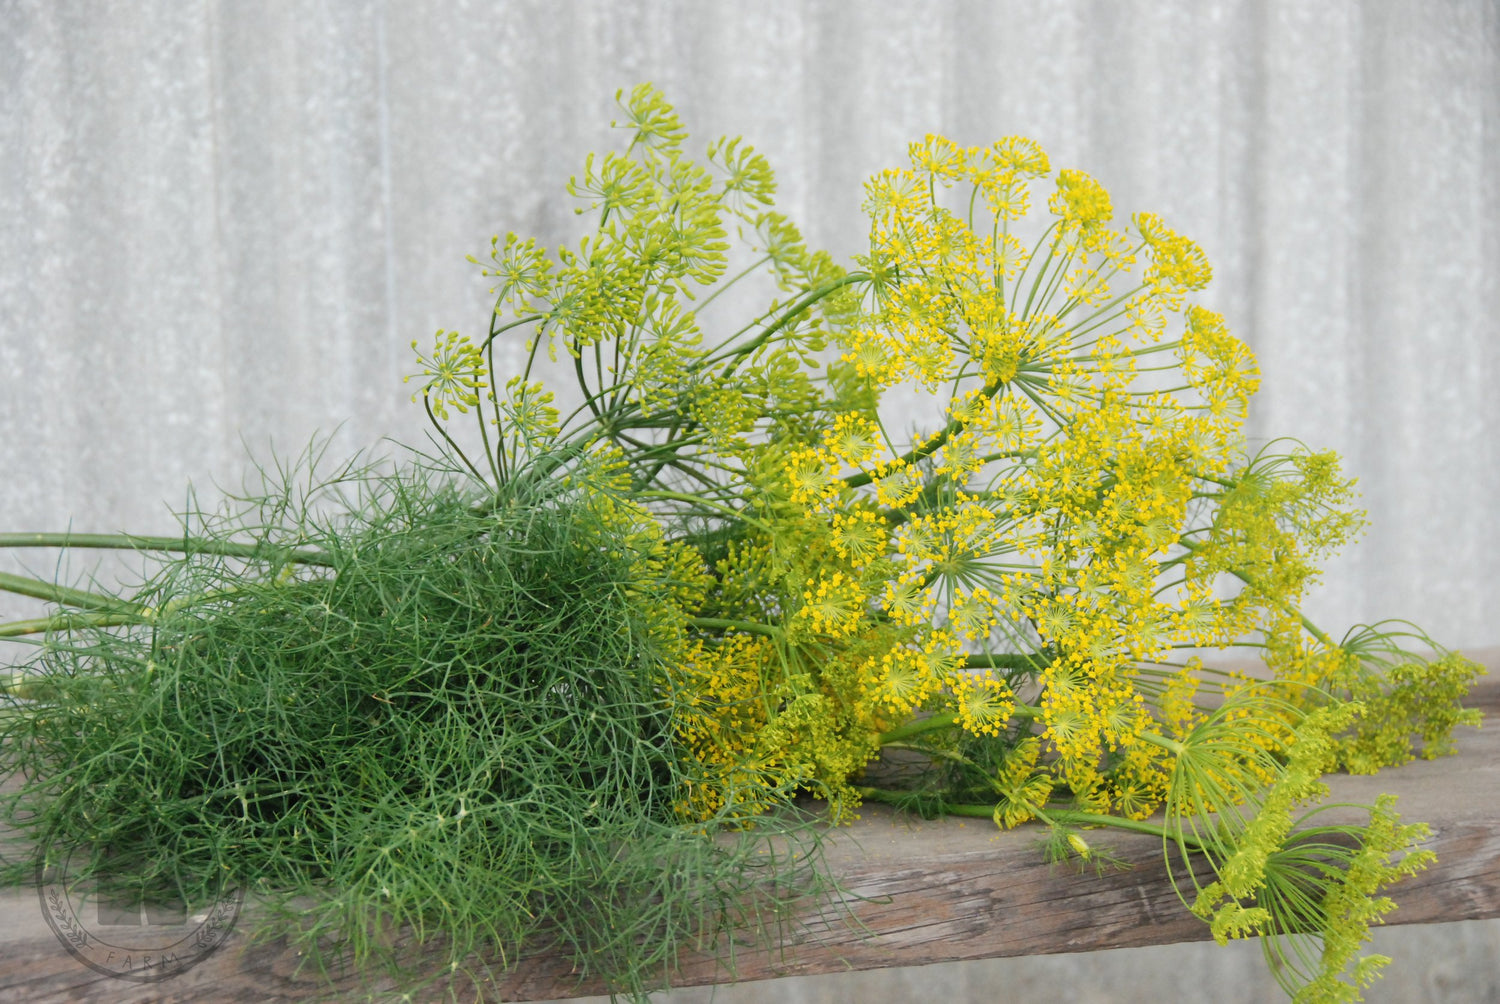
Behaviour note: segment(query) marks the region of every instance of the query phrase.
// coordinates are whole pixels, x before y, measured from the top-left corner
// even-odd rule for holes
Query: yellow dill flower
[[[1137,336],[1153,342],[1159,340],[1167,325],[1166,313],[1171,305],[1153,291],[1148,290],[1135,295],[1126,303],[1126,316],[1130,321],[1133,329]]]
[[[980,453],[980,439],[972,432],[964,430],[952,437],[937,456],[937,462],[934,467],[934,474],[950,477],[955,483],[962,484],[967,481],[967,476],[980,470],[985,466],[986,462]]]
[[[806,448],[789,451],[780,466],[789,490],[790,499],[795,503],[807,505],[827,502],[837,495],[839,483],[833,456],[822,450]]]
[[[902,464],[883,476],[876,482],[877,498],[881,505],[891,508],[900,508],[915,500],[923,488],[924,478],[919,468],[912,464]]]
[[[487,387],[487,371],[480,351],[468,338],[455,331],[438,330],[431,355],[422,356],[415,341],[410,344],[423,371],[403,378],[403,382],[424,377],[428,378],[421,391],[413,395],[412,401],[424,396],[435,416],[445,421],[449,418],[449,405],[461,413],[479,405],[479,392]]]
[[[923,587],[921,574],[908,571],[902,573],[894,579],[887,581],[882,599],[882,608],[897,623],[906,626],[911,626],[925,622],[933,609],[934,601]]]
[[[738,801],[751,814],[771,807],[750,792],[775,787],[777,782],[750,768],[745,758],[755,748],[756,737],[766,723],[763,679],[765,668],[775,656],[768,637],[730,634],[710,645],[696,641],[669,675],[677,700],[675,726],[695,778],[677,804],[678,811],[688,818],[707,819],[732,799]]]
[[[1138,820],[1148,818],[1159,804],[1160,796],[1139,780],[1128,779],[1113,789],[1111,793],[1111,804],[1113,811],[1126,818]]]
[[[955,396],[950,402],[947,411],[950,420],[965,426],[976,424],[981,421],[990,406],[992,398],[980,389],[974,389],[959,396]]]
[[[937,689],[939,682],[932,672],[927,660],[923,659],[918,651],[903,646],[888,649],[877,658],[873,657],[866,661],[861,670],[865,693],[882,709],[896,716],[905,716],[922,706]]]
[[[1041,740],[1033,736],[1021,740],[1005,757],[992,784],[998,797],[994,817],[997,826],[1006,830],[1035,817],[1037,809],[1042,808],[1050,797],[1054,783],[1045,771],[1036,768],[1041,749]]]
[[[856,566],[864,565],[886,554],[889,536],[888,526],[874,512],[867,509],[860,509],[852,512],[839,512],[832,516],[830,530],[830,541],[837,552]]]
[[[1161,721],[1169,733],[1178,738],[1184,737],[1205,719],[1205,715],[1193,701],[1199,689],[1199,677],[1198,672],[1204,661],[1195,657],[1169,680],[1160,701]]]
[[[1244,343],[1229,333],[1222,316],[1195,304],[1187,310],[1185,333],[1179,343],[1178,354],[1184,373],[1192,384],[1198,388],[1210,405],[1233,405],[1237,416],[1243,416],[1248,406],[1248,400],[1259,387],[1259,371],[1254,355]]]
[[[999,235],[993,254],[994,270],[1003,278],[1008,280],[1016,278],[1026,266],[1030,258],[1030,252],[1018,238],[1011,234],[1007,233]]]
[[[802,593],[803,606],[797,613],[795,623],[805,623],[813,633],[836,638],[848,636],[855,630],[865,609],[866,598],[860,583],[838,570],[829,575],[822,576]]]
[[[544,248],[538,246],[535,238],[521,239],[516,233],[507,233],[502,249],[498,235],[492,238],[490,255],[494,265],[483,269],[482,274],[499,278],[499,283],[489,291],[518,312],[525,313],[533,310],[533,300],[547,296],[551,286],[550,276],[551,264]]]
[[[1009,721],[1014,709],[1014,695],[1004,682],[984,671],[979,673],[963,672],[949,676],[947,683],[960,728],[974,735],[999,736]]]
[[[927,563],[936,564],[951,561],[954,549],[953,544],[954,514],[948,510],[941,510],[932,514],[913,517],[896,532],[896,549],[913,567]]]
[[[1029,188],[1022,182],[1001,175],[994,180],[983,183],[981,187],[987,206],[997,219],[1009,221],[1021,219],[1028,213],[1030,206]],[[1019,253],[1018,257],[1024,258],[1025,248],[1019,241],[1007,242],[1007,248]],[[1008,277],[1014,277],[1015,270],[1008,271],[1002,266]],[[1005,254],[1006,249],[1002,249],[1000,254]]]
[[[1007,394],[992,399],[992,404],[974,423],[977,429],[989,437],[996,452],[1012,454],[1018,454],[1034,445],[1042,426],[1042,420],[1033,402],[1026,398]]]
[[[1041,177],[1050,172],[1050,165],[1048,156],[1040,146],[1028,138],[1017,136],[1008,136],[994,143],[992,148],[997,162],[1008,171],[1018,177]]]
[[[1099,256],[1111,269],[1127,273],[1136,262],[1136,246],[1130,237],[1124,232],[1106,228],[1100,228],[1091,235],[1089,243],[1090,252]]]
[[[1004,386],[1016,378],[1023,360],[1027,327],[1024,320],[1009,313],[996,297],[985,297],[970,304],[969,316],[970,330],[970,354],[980,365],[987,385]]]
[[[1069,299],[1092,305],[1099,305],[1110,297],[1110,288],[1108,282],[1096,269],[1085,266],[1079,266],[1065,275],[1064,292]]]
[[[1112,206],[1108,192],[1094,179],[1084,172],[1074,169],[1064,169],[1058,173],[1056,191],[1048,198],[1049,211],[1061,218],[1065,226],[1073,226],[1090,231],[1112,219]]]
[[[873,220],[880,221],[893,217],[908,217],[918,212],[925,199],[926,193],[924,180],[918,173],[905,169],[887,169],[873,176],[865,184],[866,198],[862,208]]]
[[[931,390],[949,378],[956,358],[951,333],[957,325],[952,305],[945,296],[922,286],[913,284],[903,286],[896,294],[889,309],[888,322],[903,369],[904,376]]]
[[[902,369],[886,335],[876,331],[857,331],[851,340],[853,350],[841,356],[841,361],[852,365],[859,376],[879,388],[894,386],[903,379]]]
[[[949,612],[948,626],[957,635],[969,641],[975,641],[988,637],[998,621],[998,599],[986,588],[981,586],[976,588],[961,600],[952,606]]]
[[[967,656],[961,641],[952,633],[943,629],[932,629],[918,639],[920,657],[933,677],[940,680],[948,678],[964,666]]]
[[[717,380],[694,387],[691,408],[693,417],[713,442],[721,448],[731,450],[748,445],[748,441],[741,437],[753,430],[766,408],[766,398],[740,382]]]
[[[1046,736],[1061,758],[1079,758],[1098,750],[1097,736],[1099,731],[1095,723],[1088,703],[1079,692],[1045,702],[1044,723],[1046,727]]]
[[[1152,263],[1145,276],[1146,282],[1161,293],[1173,294],[1186,290],[1197,290],[1207,286],[1212,277],[1212,270],[1203,251],[1195,242],[1172,231],[1160,218],[1148,213],[1137,213],[1134,218],[1135,225],[1150,248]]]
[[[833,425],[823,433],[823,444],[830,454],[848,466],[861,467],[871,462],[883,449],[882,437],[878,425],[865,415],[854,413],[844,413],[836,416]]]
[[[1033,616],[1036,627],[1042,638],[1060,643],[1070,642],[1074,637],[1078,622],[1070,597],[1059,597],[1039,608]]]
[[[950,181],[966,175],[971,153],[943,136],[928,134],[922,141],[909,144],[908,151],[912,166],[915,170],[929,173]]]
[[[1109,749],[1113,750],[1133,744],[1144,730],[1150,719],[1144,709],[1144,699],[1127,686],[1118,687],[1112,697],[1101,705],[1099,716],[1101,726],[1100,733],[1103,740],[1108,743]]]
[[[558,433],[558,409],[553,405],[554,395],[540,381],[526,382],[520,377],[513,377],[507,382],[500,410],[510,424],[511,432],[519,436],[527,444],[549,441]]]

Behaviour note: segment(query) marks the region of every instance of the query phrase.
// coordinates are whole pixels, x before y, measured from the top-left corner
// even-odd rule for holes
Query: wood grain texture
[[[1131,866],[1126,870],[1080,875],[1042,863],[1035,829],[999,833],[982,820],[919,820],[871,805],[858,823],[831,835],[828,861],[850,895],[840,904],[812,905],[800,914],[801,932],[778,951],[742,949],[734,957],[733,975],[711,954],[685,954],[673,984],[692,985],[1007,956],[1073,952],[1206,940],[1207,927],[1189,915],[1170,888],[1158,839],[1128,833],[1095,837]],[[1418,762],[1374,776],[1332,778],[1333,802],[1371,802],[1381,792],[1395,792],[1403,819],[1428,821],[1438,864],[1398,885],[1392,895],[1399,905],[1387,923],[1406,924],[1500,917],[1500,727],[1460,731],[1457,756]],[[34,889],[0,891],[0,1001],[53,1002],[92,1000],[119,1002],[303,1001],[323,996],[344,1000],[367,987],[353,974],[330,982],[298,970],[299,958],[280,941],[251,945],[252,905],[227,945],[181,976],[159,984],[139,985],[95,974],[66,954],[43,919]],[[578,981],[561,958],[532,958],[496,980],[466,977],[450,986],[461,999],[535,1000],[603,992],[599,983]],[[1488,676],[1476,689],[1472,702],[1491,716],[1500,713],[1500,679]],[[1500,665],[1500,649],[1474,654],[1492,667]],[[418,999],[444,996],[435,986]]]

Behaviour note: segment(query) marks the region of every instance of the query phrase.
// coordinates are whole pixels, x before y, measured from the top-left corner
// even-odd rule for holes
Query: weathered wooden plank
[[[1048,867],[1041,859],[1034,830],[1000,833],[982,821],[911,819],[879,806],[867,808],[858,824],[831,835],[829,863],[853,897],[841,907],[808,908],[799,935],[779,951],[745,950],[736,954],[734,975],[742,980],[1007,956],[1086,951],[1206,939],[1206,927],[1186,913],[1167,881],[1159,840],[1138,834],[1100,834],[1097,839],[1132,867],[1097,876]],[[1500,728],[1460,731],[1457,757],[1415,763],[1377,776],[1333,778],[1334,801],[1369,802],[1382,792],[1397,793],[1403,818],[1428,821],[1439,863],[1395,888],[1399,908],[1388,921],[1399,924],[1500,917]],[[245,920],[224,947],[187,972],[161,984],[136,985],[87,970],[65,953],[43,919],[34,889],[13,889],[0,892],[0,1001],[297,1001],[353,993],[362,983],[352,976],[327,984],[311,973],[297,973],[298,957],[281,942],[250,946]],[[601,992],[597,983],[579,984],[559,958],[530,959],[496,982],[465,980],[453,989],[469,999],[529,1000]],[[688,954],[674,980],[678,986],[720,982],[730,978],[716,957]],[[1485,678],[1473,701],[1490,715],[1500,713],[1500,679]],[[1491,666],[1500,666],[1500,649],[1475,654]]]

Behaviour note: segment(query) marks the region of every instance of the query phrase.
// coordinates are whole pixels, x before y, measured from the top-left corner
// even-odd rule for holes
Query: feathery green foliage
[[[420,960],[439,975],[462,966],[513,963],[522,951],[557,950],[620,990],[639,993],[666,982],[677,949],[746,917],[792,874],[797,840],[768,855],[775,827],[714,840],[715,822],[689,825],[672,811],[680,778],[671,701],[664,698],[663,637],[639,597],[671,592],[650,559],[654,536],[620,517],[609,496],[575,486],[515,479],[497,496],[482,498],[424,477],[352,471],[331,484],[358,492],[358,508],[325,520],[273,521],[310,509],[279,489],[210,531],[198,551],[168,562],[131,599],[160,613],[136,628],[62,630],[50,635],[27,667],[29,699],[12,698],[0,737],[0,767],[30,782],[4,803],[4,815],[54,855],[85,845],[94,855],[83,876],[134,886],[116,892],[206,902],[228,880],[270,899],[321,963],[335,947],[397,969]],[[250,529],[263,542],[291,538],[324,558],[318,564],[286,565],[269,545],[262,560],[206,554],[213,540],[241,540]],[[27,878],[30,860],[12,864],[11,881]]]

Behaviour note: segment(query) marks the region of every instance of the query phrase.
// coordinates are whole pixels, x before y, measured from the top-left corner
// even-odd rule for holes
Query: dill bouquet
[[[7,823],[30,835],[46,866],[74,855],[74,881],[105,889],[113,900],[210,904],[228,882],[256,894],[267,919],[260,935],[290,934],[310,962],[328,972],[347,959],[373,975],[393,975],[408,993],[442,977],[448,990],[488,982],[527,949],[570,957],[579,972],[637,996],[659,983],[681,944],[765,922],[779,882],[810,880],[790,856],[810,857],[817,835],[792,825],[728,834],[710,817],[686,826],[672,806],[681,781],[673,705],[660,691],[664,665],[680,646],[680,614],[655,599],[676,589],[660,530],[577,470],[569,479],[519,477],[484,495],[428,466],[400,471],[350,464],[326,472],[309,456],[214,520],[201,516],[180,540],[69,537],[65,546],[132,546],[180,553],[126,597],[86,601],[78,591],[31,588],[76,610],[0,628],[8,634],[47,633],[12,687],[3,727],[5,772],[26,780],[3,803]],[[10,862],[5,878],[29,882],[39,863],[30,855]]]
[[[646,84],[619,96],[626,148],[590,158],[568,187],[592,225],[578,244],[551,252],[516,234],[494,240],[485,268],[498,302],[483,337],[440,331],[415,378],[440,451],[410,474],[348,469],[299,493],[288,482],[173,540],[9,535],[0,544],[127,547],[175,556],[129,597],[8,576],[0,587],[53,599],[62,610],[0,631],[44,638],[12,688],[0,756],[29,783],[5,805],[11,824],[159,862],[154,885],[197,892],[221,871],[287,904],[315,900],[301,930],[392,962],[382,931],[442,936],[451,968],[479,953],[557,950],[633,995],[666,981],[677,946],[780,915],[789,890],[817,877],[816,834],[797,812],[810,795],[841,823],[865,800],[1046,828],[1049,857],[1107,864],[1098,831],[1112,827],[1160,835],[1179,894],[1219,941],[1259,935],[1279,980],[1298,1001],[1355,1000],[1386,960],[1358,955],[1390,883],[1430,863],[1421,824],[1402,823],[1386,797],[1357,825],[1320,819],[1326,773],[1371,770],[1446,751],[1479,667],[1402,622],[1359,626],[1336,638],[1301,613],[1321,560],[1356,535],[1362,519],[1336,457],[1285,439],[1251,452],[1242,429],[1258,379],[1254,357],[1196,297],[1212,275],[1201,248],[1146,212],[1117,228],[1105,188],[1018,136],[971,148],[931,135],[865,186],[871,246],[847,268],[808,246],[774,205],[771,167],[741,139],[718,140],[696,161],[672,107]],[[877,785],[868,769],[889,749],[926,765]],[[514,338],[528,350],[521,374],[496,372],[495,345]],[[1219,672],[1200,656],[1241,649],[1263,672]],[[572,370],[566,414],[540,372]]]

